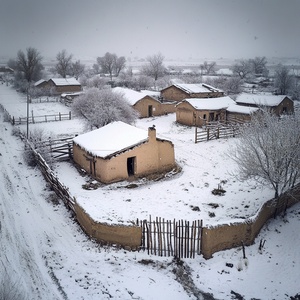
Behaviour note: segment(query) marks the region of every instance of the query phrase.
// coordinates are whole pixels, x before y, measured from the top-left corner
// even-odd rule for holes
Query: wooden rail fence
[[[203,224],[202,220],[191,221],[178,220],[180,221],[173,220],[173,221],[162,218],[157,218],[152,221],[150,216],[150,221],[144,220],[139,222],[142,229],[142,239],[141,248],[149,254],[152,254],[160,256],[172,256],[180,258],[195,258],[196,254],[201,254],[201,246],[202,230]]]
[[[62,199],[66,206],[72,210],[74,212],[75,212],[74,203],[75,205],[75,200],[70,193],[68,188],[63,185],[55,175],[47,163],[41,155],[41,154],[37,152],[32,144],[26,139],[25,138],[26,146],[26,147],[33,151],[39,167],[45,179],[51,186],[51,187],[56,194]]]
[[[65,113],[63,114],[59,112],[58,114],[53,114],[38,116],[34,116],[33,113],[28,118],[28,123],[35,124],[35,123],[50,122],[56,121],[71,120],[72,116],[70,111],[69,113]],[[12,125],[18,125],[27,124],[27,117],[20,117],[16,118],[13,116],[9,118]]]
[[[224,138],[228,138],[237,136],[240,132],[240,127],[238,124],[234,125],[226,124],[221,124],[220,122],[220,124],[212,126],[207,126],[203,129],[196,127],[195,128],[195,143],[212,140],[215,139]]]
[[[74,137],[66,137],[68,138],[56,139],[55,140],[48,138],[50,139],[42,141],[31,139],[31,141],[36,149],[45,149],[47,150],[45,151],[50,153],[53,159],[63,160],[73,158],[73,143],[72,141]]]

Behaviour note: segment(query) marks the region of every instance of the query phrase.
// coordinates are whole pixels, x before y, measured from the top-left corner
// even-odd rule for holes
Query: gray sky
[[[0,0],[0,56],[7,55],[14,58],[19,50],[24,50],[28,47],[34,47],[38,49],[42,56],[54,58],[59,51],[66,49],[68,53],[72,53],[76,59],[101,56],[108,52],[115,53],[119,56],[144,57],[160,52],[167,58],[181,59],[196,58],[249,58],[257,56],[276,57],[300,57],[300,0],[161,0],[19,0]]]

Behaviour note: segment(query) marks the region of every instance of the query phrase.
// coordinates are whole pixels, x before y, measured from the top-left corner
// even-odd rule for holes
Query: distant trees
[[[230,155],[237,164],[238,177],[242,180],[253,179],[261,185],[270,185],[273,189],[275,193],[275,198],[281,197],[280,195],[296,185],[300,179],[300,122],[299,118],[292,116],[286,116],[281,119],[267,111],[263,111],[261,115],[252,118],[250,126],[244,127],[237,145]]]
[[[209,63],[206,61],[204,61],[204,63],[200,65],[201,73],[201,75],[211,75],[215,74],[216,64],[216,62],[212,61],[214,62]]]
[[[160,53],[150,56],[149,55],[146,59],[148,63],[142,67],[142,72],[146,75],[152,77],[156,81],[159,77],[163,77],[165,73],[165,68],[163,64],[164,60],[164,56]]]
[[[25,80],[29,83],[33,81],[39,80],[41,75],[41,72],[44,68],[42,64],[42,57],[38,51],[37,49],[30,47],[26,49],[26,52],[19,50],[17,54],[16,65],[17,69],[22,75]]]
[[[72,64],[72,59],[73,55],[72,54],[68,54],[66,50],[63,50],[57,54],[56,57],[57,62],[55,66],[55,69],[58,74],[64,78],[70,73]]]
[[[87,122],[89,126],[99,128],[114,121],[122,121],[129,124],[134,122],[139,115],[125,99],[123,94],[114,92],[110,89],[104,89],[100,90],[96,88],[90,88],[85,93],[74,100],[72,107],[75,112],[84,118]]]
[[[109,74],[111,80],[112,82],[112,79],[113,75],[118,76],[121,71],[125,68],[126,64],[126,60],[124,56],[119,57],[115,54],[107,52],[103,57],[98,57],[97,59],[97,63],[100,67],[101,72]],[[97,66],[92,67],[96,70],[97,70]]]
[[[71,64],[71,75],[74,77],[78,80],[79,77],[84,74],[85,69],[85,65],[83,64],[81,64],[80,60],[79,60],[75,61],[75,62]]]
[[[253,59],[249,59],[247,60],[243,59],[233,65],[233,73],[238,76],[242,79],[245,79],[248,75],[265,76],[265,78],[268,74],[267,64],[267,60],[266,57],[256,57]]]
[[[295,81],[294,80],[294,76],[290,74],[290,70],[288,67],[281,64],[278,64],[275,70],[274,79],[274,86],[276,90],[276,94],[277,93],[281,95],[285,95],[286,94],[293,89]]]
[[[232,69],[233,73],[234,74],[238,76],[242,79],[245,79],[248,75],[252,73],[252,68],[251,63],[249,60],[245,60],[243,59],[238,62],[234,64]]]
[[[267,76],[268,74],[267,64],[267,60],[266,57],[254,57],[256,58],[252,59],[249,60],[252,67],[252,70],[255,75],[260,75]]]

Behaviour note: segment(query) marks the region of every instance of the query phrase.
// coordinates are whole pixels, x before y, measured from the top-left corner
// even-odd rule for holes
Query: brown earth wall
[[[117,244],[129,249],[134,250],[138,249],[141,244],[142,235],[142,231],[141,227],[137,226],[129,226],[112,224],[100,223],[93,220],[83,208],[76,203],[74,207],[77,219],[77,220],[87,235],[99,242],[102,242],[106,244]]]
[[[300,201],[300,193],[299,189],[300,185],[299,185],[287,194],[283,195],[278,202],[273,199],[266,202],[262,207],[255,217],[249,218],[243,222],[239,222],[214,226],[204,227],[202,232],[201,251],[202,255],[207,259],[212,257],[213,253],[243,245],[250,245],[254,243],[256,237],[266,222],[271,218],[284,211],[288,208]]]

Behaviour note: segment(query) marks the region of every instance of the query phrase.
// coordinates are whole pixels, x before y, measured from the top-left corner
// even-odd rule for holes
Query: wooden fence
[[[31,141],[33,144],[35,149],[43,149],[43,153],[45,151],[50,153],[53,159],[60,160],[64,160],[68,159],[73,158],[73,145],[72,141],[74,137],[66,137],[68,138],[56,139],[54,140],[49,138],[48,140],[42,141],[31,139]]]
[[[60,121],[67,120],[71,120],[72,116],[71,115],[71,111],[68,113],[63,114],[59,112],[58,114],[37,116],[34,116],[33,113],[28,118],[28,123],[34,124],[36,123],[47,122]],[[12,125],[18,125],[27,124],[27,117],[22,117],[16,118],[13,116],[9,118]]]
[[[239,125],[229,125],[223,124],[219,124],[214,126],[206,126],[206,128],[205,129],[201,129],[197,127],[195,127],[195,143],[212,140],[214,139],[234,137],[238,135],[240,131],[239,130]]]
[[[152,254],[160,256],[171,256],[181,258],[195,258],[196,254],[201,254],[201,248],[202,228],[203,224],[201,220],[190,222],[181,220],[177,221],[166,220],[163,218],[157,218],[152,221],[150,216],[150,221],[144,220],[139,222],[142,229],[142,238],[141,249],[145,250],[148,254]]]
[[[67,187],[63,185],[55,175],[47,163],[43,158],[40,153],[37,152],[32,144],[26,139],[25,138],[26,148],[33,152],[37,161],[39,167],[45,179],[51,186],[51,187],[56,194],[62,199],[66,206],[72,210],[74,212],[75,212],[74,203],[75,205],[75,200],[70,193]]]

